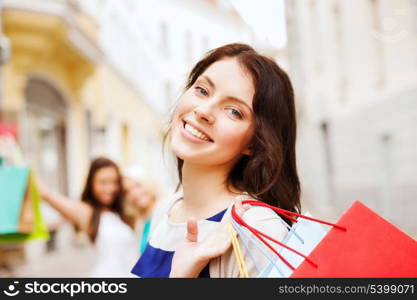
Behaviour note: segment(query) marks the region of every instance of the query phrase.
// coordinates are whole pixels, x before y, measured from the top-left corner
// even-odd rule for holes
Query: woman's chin
[[[190,158],[190,149],[186,149],[188,148],[187,145],[176,140],[172,140],[170,146],[171,151],[172,151],[177,158],[184,160],[186,160]]]
[[[111,207],[114,201],[112,200],[114,199],[102,199],[101,201],[100,199],[100,204],[105,207]]]
[[[184,161],[188,161],[190,159],[190,155],[186,155],[188,154],[184,153],[184,151],[180,151],[176,149],[172,149],[172,151],[177,158],[182,160]]]

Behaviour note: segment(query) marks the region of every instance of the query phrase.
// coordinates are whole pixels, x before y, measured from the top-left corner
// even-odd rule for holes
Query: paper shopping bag
[[[296,223],[291,227],[289,232],[282,242],[289,247],[296,250],[305,255],[308,256],[311,252],[320,242],[327,233],[319,223],[305,219],[299,218],[297,223]],[[285,263],[276,256],[275,255],[272,262],[265,267],[260,273],[258,277],[276,278],[281,277],[290,277],[293,272]],[[304,258],[285,248],[281,247],[279,252],[290,264],[296,268],[303,262]],[[305,215],[311,217],[307,212]]]
[[[242,244],[247,251],[246,252],[253,262],[258,272],[258,277],[263,278],[277,278],[288,277],[292,274],[293,270],[291,269],[262,243],[250,230],[240,225],[232,218],[231,223],[238,235]],[[277,217],[286,228],[287,226],[288,232],[282,241],[282,243],[294,249],[305,255],[309,255],[310,253],[323,238],[327,233],[319,223],[301,218],[292,226],[290,226],[278,216]],[[277,250],[293,267],[297,267],[304,261],[304,258],[285,248],[281,247]],[[257,260],[261,254],[267,260],[267,265],[261,268]],[[308,212],[304,216],[312,217]],[[236,247],[233,245],[234,253]]]
[[[417,277],[417,242],[361,203],[357,201],[344,214],[336,224],[346,228],[346,232],[332,228],[311,253],[308,258],[315,263],[316,267],[305,261],[292,273],[291,277]]]
[[[26,233],[28,234],[33,232],[35,228],[34,229],[35,223],[35,215],[34,213],[32,197],[29,188],[27,188],[21,209],[21,211],[18,228],[17,231],[19,233]]]
[[[34,180],[32,171],[30,169],[28,172],[27,188],[26,193],[30,200],[23,201],[23,206],[20,207],[21,212],[17,212],[17,218],[16,217],[16,207],[11,206],[11,211],[15,214],[12,220],[9,216],[7,212],[2,210],[2,217],[4,216],[8,219],[14,221],[13,225],[15,225],[16,230],[13,232],[8,232],[0,234],[0,243],[8,243],[23,242],[36,239],[48,240],[49,235],[42,216],[40,206],[40,197]],[[5,188],[6,193],[3,195],[8,195],[14,185],[6,186],[8,185],[3,184],[2,188]],[[22,227],[26,230],[29,228],[33,229],[29,233],[19,232],[19,228],[22,229]],[[5,209],[9,209],[10,205],[4,205]],[[23,216],[21,221],[18,216]],[[3,198],[0,202],[4,204]],[[1,191],[0,195],[4,194]],[[18,220],[16,225],[16,218]],[[31,224],[24,224],[26,222]],[[10,226],[9,229],[13,229]]]
[[[252,260],[259,273],[259,277],[288,277],[304,260],[315,267],[316,265],[308,256],[310,253],[321,240],[326,233],[319,223],[334,227],[342,231],[347,230],[343,227],[338,225],[314,218],[307,214],[305,215],[275,207],[263,202],[255,200],[244,200],[241,204],[249,204],[253,206],[265,207],[274,211],[277,213],[277,217],[286,226],[289,231],[283,241],[281,241],[253,227],[247,223],[236,213],[235,206],[232,206],[231,213],[231,220],[249,255],[252,256]],[[252,251],[248,244],[249,240],[270,263],[262,270],[260,270],[257,261],[260,257],[252,254]],[[281,218],[284,218],[292,221],[294,225],[291,227]],[[280,246],[279,248],[275,248],[273,244]]]
[[[0,234],[18,233],[19,232],[25,233],[29,229],[24,226],[19,226],[22,213],[22,207],[25,207],[23,215],[25,219],[27,217],[28,205],[30,206],[30,196],[27,192],[29,173],[29,169],[22,167],[0,167]]]

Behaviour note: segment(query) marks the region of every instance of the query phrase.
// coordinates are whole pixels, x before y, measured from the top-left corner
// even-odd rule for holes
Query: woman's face
[[[108,206],[112,204],[116,195],[119,191],[120,188],[119,183],[119,175],[114,167],[108,166],[110,167],[104,167],[99,169],[95,174],[93,180],[93,191],[94,195],[102,205]]]
[[[126,193],[126,199],[136,206],[137,208],[141,209],[145,209],[152,205],[153,203],[154,198],[152,194],[146,187],[142,185],[138,182],[134,180],[128,178],[124,180],[124,186]]]
[[[248,145],[253,134],[254,120],[252,108],[252,102],[254,94],[253,82],[250,74],[243,70],[235,58],[230,58],[218,61],[212,64],[181,97],[173,117],[171,147],[175,155],[186,162],[215,166],[220,165],[226,165],[231,167],[243,154],[249,154]]]

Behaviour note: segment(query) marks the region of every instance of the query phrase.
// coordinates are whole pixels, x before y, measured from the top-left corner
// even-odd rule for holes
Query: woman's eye
[[[233,117],[239,118],[237,119],[242,119],[243,117],[241,113],[237,110],[232,108],[229,109],[230,113],[234,116]]]
[[[203,88],[198,86],[194,88],[196,89],[198,93],[202,94],[204,96],[208,96],[208,92]]]

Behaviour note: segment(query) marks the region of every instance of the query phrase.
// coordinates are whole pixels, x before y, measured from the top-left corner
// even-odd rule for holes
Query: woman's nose
[[[215,119],[215,117],[213,113],[213,107],[209,104],[203,104],[198,106],[194,109],[194,113],[197,119],[204,122],[211,124],[214,123]]]

